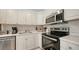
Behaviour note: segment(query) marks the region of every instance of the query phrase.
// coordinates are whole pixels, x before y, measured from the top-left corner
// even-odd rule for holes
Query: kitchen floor
[[[35,48],[37,49],[32,49],[35,50],[44,50],[40,48]]]

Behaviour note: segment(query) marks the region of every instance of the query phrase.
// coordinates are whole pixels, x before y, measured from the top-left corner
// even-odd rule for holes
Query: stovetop
[[[45,33],[41,34],[52,38],[58,38],[63,37],[69,35],[67,32],[53,32],[51,33]]]

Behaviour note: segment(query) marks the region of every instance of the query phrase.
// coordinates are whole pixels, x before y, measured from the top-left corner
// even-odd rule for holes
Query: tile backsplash
[[[31,32],[38,31],[43,31],[43,26],[39,25],[18,25],[6,24],[2,24],[1,28],[3,29],[1,30],[6,32],[8,29],[11,33],[12,31],[12,27],[16,26],[18,28],[18,32],[33,31]],[[44,26],[48,28],[53,27],[70,27],[70,34],[73,35],[78,35],[79,37],[79,20],[76,20],[72,21],[67,22],[69,23],[63,24],[50,25]]]
[[[25,31],[30,31],[30,32],[38,31],[36,29],[37,26],[36,25],[14,25],[14,24],[2,24],[2,31],[5,31],[6,32],[8,29],[10,32],[12,32],[12,27],[17,27],[18,30],[18,32],[25,32]],[[42,26],[38,25],[39,28],[41,28]],[[37,29],[40,30],[40,29]],[[41,30],[42,30],[42,29]]]

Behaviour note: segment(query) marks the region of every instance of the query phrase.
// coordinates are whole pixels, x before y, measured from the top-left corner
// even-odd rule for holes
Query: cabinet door
[[[37,25],[44,25],[44,15],[42,14],[38,14],[37,23]]]
[[[40,39],[39,41],[40,38],[39,35],[35,34],[29,34],[27,35],[26,33],[25,35],[17,36],[16,37],[16,49],[19,50],[31,50],[39,47],[40,46],[39,43]]]
[[[69,42],[64,41],[60,41],[60,49],[63,50],[79,50],[79,45],[74,44]]]
[[[27,37],[28,41],[26,44],[27,45],[29,46],[25,49],[35,49],[36,48],[36,44],[35,41],[34,36],[30,35],[32,36]]]
[[[35,47],[35,42],[33,38],[34,37],[27,35],[29,36],[24,35],[22,36],[17,36],[16,39],[16,49],[19,50],[28,50],[36,48]]]
[[[25,49],[24,45],[25,46],[24,44],[25,40],[23,36],[16,36],[16,50],[24,50]]]
[[[23,11],[17,11],[17,14],[18,24],[24,24],[25,23],[24,19],[25,15]]]
[[[37,35],[33,37],[34,41],[34,48],[38,48],[39,46],[39,39]]]
[[[65,41],[61,41],[60,39],[60,50],[68,50],[68,45]]]
[[[14,10],[7,10],[7,16],[6,23],[9,24],[17,24],[17,12]]]
[[[28,12],[23,12],[23,24],[29,25],[26,23],[28,23],[27,20],[27,16],[28,18],[27,13]]]
[[[27,20],[26,24],[31,25],[37,25],[37,15],[34,13],[28,13],[27,16]]]
[[[33,34],[33,38],[34,44],[34,48],[36,48],[40,47],[39,43],[40,39],[38,35],[39,34]]]
[[[72,20],[79,19],[79,9],[65,9],[64,11],[64,15],[65,21]]]
[[[37,25],[37,14],[33,13],[31,16],[31,24],[33,25]]]
[[[39,44],[39,39],[38,34],[33,34],[27,37],[28,41],[26,44],[27,45],[28,45],[27,49],[35,49],[39,47],[40,47]]]
[[[3,9],[1,9],[0,12],[0,22],[1,24],[5,24],[6,23],[7,15],[7,10]]]
[[[9,10],[3,9],[1,10],[0,11],[0,17],[1,23],[6,24],[16,24],[17,22],[17,15],[15,11],[16,10]]]
[[[32,21],[30,20],[32,20],[31,16],[33,16],[31,14],[27,14],[27,19],[26,24],[31,25]]]

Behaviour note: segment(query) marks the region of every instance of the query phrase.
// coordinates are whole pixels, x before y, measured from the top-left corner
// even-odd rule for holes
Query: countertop
[[[79,45],[79,36],[71,35],[63,37],[61,37],[60,40],[65,40],[63,41],[71,42],[71,43]]]
[[[0,37],[12,36],[16,36],[21,34],[2,34],[4,35],[0,35]]]
[[[6,34],[0,35],[0,37],[12,36],[22,35],[29,34],[42,34],[42,32],[34,32],[32,33],[23,33],[11,34]]]

